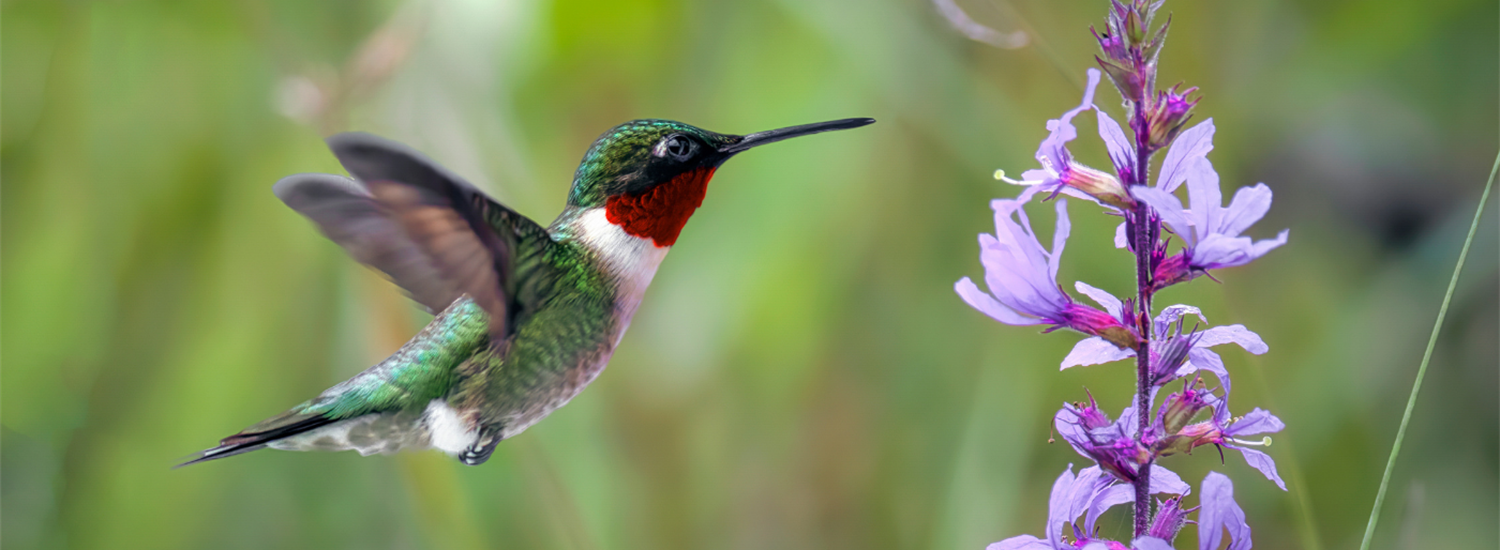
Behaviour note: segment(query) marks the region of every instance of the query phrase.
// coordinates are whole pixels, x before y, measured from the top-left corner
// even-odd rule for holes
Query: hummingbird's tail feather
[[[272,418],[225,439],[216,447],[205,451],[176,467],[229,457],[265,448],[295,451],[339,451],[354,450],[365,456],[373,454],[389,454],[404,450],[422,450],[432,446],[426,410],[400,410],[377,412],[341,419],[322,414],[300,413],[294,410]]]
[[[324,415],[307,415],[288,412],[255,425],[241,432],[223,439],[218,446],[201,452],[197,457],[174,466],[176,468],[208,461],[225,458],[265,448],[276,441],[311,431],[339,421]]]

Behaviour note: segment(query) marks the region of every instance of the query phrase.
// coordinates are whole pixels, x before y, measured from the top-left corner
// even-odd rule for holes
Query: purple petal
[[[1151,468],[1150,475],[1150,490],[1151,494],[1167,493],[1181,495],[1186,495],[1191,491],[1190,486],[1186,483],[1175,473],[1159,465],[1155,465]]]
[[[1213,229],[1217,232],[1237,236],[1261,219],[1268,211],[1272,203],[1272,190],[1262,182],[1252,187],[1243,187],[1237,191],[1230,204],[1222,213],[1222,218],[1218,220]]]
[[[1135,437],[1138,430],[1136,409],[1134,403],[1136,398],[1132,396],[1132,405],[1126,407],[1123,411],[1115,423],[1115,426],[1124,437],[1131,438]],[[1152,391],[1154,397],[1155,387]]]
[[[1268,454],[1252,449],[1229,444],[1224,446],[1240,451],[1244,456],[1248,464],[1259,471],[1269,479],[1276,483],[1284,492],[1288,489],[1278,473],[1273,459]]]
[[[1055,481],[1049,499],[1049,514],[1047,526],[1047,538],[1057,548],[1062,542],[1062,524],[1072,521],[1073,516],[1069,518],[1071,490],[1076,478],[1072,471],[1072,463],[1067,468]]]
[[[1091,458],[1082,446],[1090,441],[1087,430],[1079,420],[1077,411],[1072,409],[1070,405],[1065,405],[1063,409],[1058,410],[1054,418],[1054,426],[1060,436],[1072,446],[1075,451],[1086,458]]]
[[[1215,129],[1212,119],[1210,118],[1182,132],[1168,149],[1155,188],[1171,194],[1186,178],[1189,171],[1198,158],[1204,158],[1213,147],[1212,140]]]
[[[1021,314],[1046,319],[1057,319],[1071,300],[1057,286],[1049,270],[1050,260],[1033,233],[1022,206],[1024,201],[1001,199],[990,202],[995,214],[996,233],[992,236],[980,234],[980,259],[985,268],[985,279],[991,293],[997,301]]]
[[[1232,483],[1228,477],[1216,472],[1210,472],[1203,481],[1198,521],[1200,550],[1215,550],[1219,549],[1225,527],[1229,530],[1231,541],[1229,550],[1247,550],[1251,549],[1250,529],[1245,520],[1245,514],[1234,500]]]
[[[995,238],[998,245],[1010,252],[1011,260],[1021,264],[1011,268],[1024,275],[1031,283],[1044,288],[1056,289],[1055,278],[1046,277],[1050,265],[1049,254],[1041,245],[1034,232],[1025,211],[1022,207],[1035,189],[1030,188],[1023,192],[1023,197],[1014,200],[998,199],[991,202],[992,208],[995,212],[996,230]],[[1060,220],[1060,224],[1065,232],[1069,227]],[[1052,292],[1061,296],[1060,289]]]
[[[1055,283],[1060,264],[1060,260],[1064,250],[1066,242],[1070,235],[1071,225],[1067,210],[1067,201],[1063,199],[1058,199],[1055,208],[1057,217],[1052,248],[1049,257],[1049,266],[1050,280]]]
[[[1083,99],[1079,106],[1066,112],[1058,119],[1049,120],[1046,125],[1050,134],[1039,146],[1035,157],[1045,166],[1060,172],[1070,159],[1065,145],[1077,137],[1076,130],[1070,121],[1079,113],[1093,107],[1093,96],[1100,77],[1099,71],[1095,69],[1088,69],[1088,82]]]
[[[1069,491],[1067,512],[1065,522],[1070,523],[1074,522],[1089,510],[1093,499],[1099,487],[1106,486],[1109,482],[1102,470],[1096,465],[1080,470]]]
[[[1198,158],[1188,165],[1187,185],[1189,198],[1187,218],[1196,230],[1196,237],[1200,241],[1211,234],[1224,233],[1217,230],[1220,226],[1219,221],[1222,217],[1222,196],[1220,190],[1220,180],[1210,161],[1205,158]],[[1230,237],[1238,234],[1229,234]]]
[[[1227,389],[1223,396],[1220,397],[1210,394],[1204,396],[1205,400],[1213,409],[1213,421],[1216,426],[1223,428],[1227,426],[1232,419],[1232,415],[1227,404],[1229,395]]]
[[[1283,229],[1276,238],[1258,241],[1254,244],[1250,253],[1254,258],[1258,258],[1264,255],[1270,251],[1285,244],[1287,241],[1289,233],[1289,229]]]
[[[1187,363],[1177,372],[1177,377],[1185,376],[1199,370],[1209,371],[1216,375],[1226,395],[1231,391],[1231,386],[1229,374],[1219,355],[1205,348],[1197,347],[1189,350]]]
[[[1284,429],[1285,425],[1279,418],[1264,410],[1257,407],[1250,413],[1246,415],[1224,431],[1225,435],[1233,437],[1266,433],[1275,433]]]
[[[1202,314],[1199,308],[1192,306],[1180,304],[1176,304],[1163,309],[1153,321],[1153,330],[1158,334],[1162,334],[1166,333],[1168,328],[1180,318],[1190,315],[1197,316],[1202,322],[1207,323],[1206,319]]]
[[[1191,246],[1197,241],[1193,228],[1184,211],[1181,202],[1172,194],[1159,189],[1143,186],[1132,186],[1131,191],[1132,196],[1149,205],[1160,215],[1162,222]]]
[[[1202,269],[1212,269],[1241,266],[1249,263],[1258,257],[1255,253],[1256,248],[1252,240],[1248,237],[1233,237],[1221,234],[1210,233],[1206,235],[1201,241],[1187,243],[1192,247],[1192,266]]]
[[[1106,363],[1121,360],[1135,355],[1134,350],[1120,348],[1098,337],[1091,337],[1078,342],[1062,363],[1060,371],[1075,366],[1086,366]]]
[[[1000,303],[988,294],[981,291],[976,286],[967,276],[955,283],[955,290],[965,302],[977,310],[1003,323],[1020,326],[1042,324],[1042,320],[1023,316]]]
[[[1104,307],[1106,312],[1117,319],[1122,318],[1123,304],[1117,297],[1107,292],[1080,281],[1075,283],[1075,289],[1079,292],[1087,296]]]
[[[1056,550],[1056,547],[1050,543],[1030,535],[1021,535],[998,542],[987,545],[986,550]]]
[[[1230,343],[1238,344],[1247,351],[1253,354],[1263,354],[1268,351],[1268,347],[1258,335],[1239,324],[1214,327],[1201,332],[1195,347],[1205,348]]]
[[[1127,238],[1126,223],[1122,222],[1116,227],[1114,242],[1116,248],[1122,249],[1128,246]]]
[[[1122,172],[1126,169],[1134,170],[1135,154],[1133,145],[1118,123],[1102,110],[1095,108],[1098,122],[1098,129],[1100,136],[1105,143],[1110,157],[1114,164],[1117,173]]]
[[[1084,531],[1088,533],[1094,533],[1097,518],[1110,508],[1116,505],[1133,502],[1134,498],[1134,487],[1128,484],[1116,483],[1109,486],[1095,497],[1090,504],[1088,513],[1085,519]]]
[[[1041,246],[1032,229],[1025,211],[1023,207],[1029,198],[1028,194],[1024,198],[1012,199],[997,199],[991,201],[991,207],[994,212],[996,231],[994,237],[998,245],[1007,249],[1016,261],[1020,261],[1024,265],[1016,267],[1017,271],[1028,273],[1042,272],[1047,264],[1045,251]],[[1026,190],[1023,194],[1034,191],[1035,187]]]
[[[1220,234],[1210,234],[1201,242],[1193,246],[1192,266],[1202,269],[1213,269],[1245,265],[1286,243],[1289,230],[1283,230],[1277,238],[1254,242],[1248,237],[1232,237]]]
[[[1049,180],[1055,179],[1056,175],[1045,169],[1033,169],[1022,172],[1022,177],[1020,181],[1026,182],[1032,186],[1036,186]]]
[[[1139,538],[1132,542],[1131,548],[1134,550],[1173,550],[1171,546],[1167,541],[1153,537],[1145,536]]]

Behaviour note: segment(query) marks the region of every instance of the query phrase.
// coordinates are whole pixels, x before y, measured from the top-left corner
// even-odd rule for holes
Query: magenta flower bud
[[[1098,406],[1092,395],[1090,393],[1088,404],[1077,403],[1073,404],[1079,426],[1086,430],[1094,430],[1108,426],[1113,423],[1108,417]]]
[[[1133,0],[1127,4],[1117,1],[1112,2],[1110,12],[1106,20],[1106,31],[1102,33],[1091,28],[1103,55],[1095,58],[1126,100],[1130,104],[1149,102],[1154,88],[1157,60],[1171,20],[1153,32],[1150,28],[1152,19],[1160,3],[1146,0]],[[1135,108],[1144,107],[1136,104]]]
[[[1174,392],[1168,396],[1159,410],[1159,422],[1162,426],[1165,434],[1170,436],[1179,432],[1196,416],[1203,410],[1212,405],[1206,398],[1208,390],[1193,387],[1198,383],[1196,379],[1180,392]]]
[[[1118,178],[1113,174],[1086,166],[1076,162],[1069,162],[1059,173],[1058,180],[1064,185],[1079,190],[1105,204],[1126,210],[1133,208],[1136,203]]]
[[[1177,378],[1179,369],[1188,362],[1190,353],[1198,340],[1196,333],[1184,334],[1177,333],[1169,336],[1165,340],[1158,343],[1156,349],[1152,349],[1153,355],[1150,367],[1151,381],[1154,385],[1160,386]]]
[[[1124,64],[1096,56],[1096,60],[1105,73],[1120,92],[1123,97],[1132,98],[1144,97],[1146,93],[1154,84],[1154,66],[1138,66],[1130,64]]]
[[[1155,97],[1145,109],[1145,114],[1147,125],[1148,147],[1151,152],[1165,147],[1174,140],[1191,117],[1191,112],[1200,99],[1189,100],[1187,96],[1197,91],[1196,86],[1180,92],[1176,87],[1168,91],[1158,91]]]
[[[1094,461],[1105,471],[1122,481],[1129,483],[1138,479],[1140,467],[1154,459],[1153,452],[1136,439],[1136,415],[1134,405],[1125,409],[1118,420],[1112,422],[1095,407],[1091,401],[1090,407],[1081,409],[1068,403],[1054,417],[1054,426],[1060,436],[1072,446],[1076,452]]]
[[[1153,449],[1158,456],[1168,456],[1176,454],[1190,454],[1193,449],[1202,445],[1213,444],[1222,440],[1223,435],[1219,428],[1214,422],[1206,421],[1181,427],[1177,432],[1167,436],[1158,441],[1153,445]]]
[[[1157,264],[1153,274],[1153,292],[1175,284],[1188,281],[1203,273],[1202,271],[1195,272],[1191,265],[1189,252],[1185,250],[1181,253],[1165,258]]]
[[[1139,343],[1139,338],[1128,328],[1123,325],[1120,320],[1106,312],[1087,306],[1074,303],[1068,306],[1064,312],[1065,326],[1079,332],[1093,336],[1097,336],[1120,348],[1131,348]]]
[[[1101,50],[1106,58],[1113,59],[1125,59],[1128,54],[1127,46],[1123,39],[1119,35],[1108,33],[1101,34],[1095,28],[1091,26],[1090,31],[1095,37],[1099,44]]]
[[[1183,509],[1181,505],[1181,496],[1176,496],[1163,501],[1158,501],[1157,514],[1146,535],[1161,539],[1170,543],[1185,524],[1187,520],[1187,515],[1191,510]]]

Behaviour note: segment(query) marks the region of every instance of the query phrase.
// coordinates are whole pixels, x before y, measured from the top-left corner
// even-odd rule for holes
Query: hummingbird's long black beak
[[[862,127],[875,122],[874,118],[851,118],[831,121],[801,125],[754,133],[745,136],[737,142],[720,147],[719,152],[728,155],[744,151],[751,148],[791,138],[809,135],[824,132]]]

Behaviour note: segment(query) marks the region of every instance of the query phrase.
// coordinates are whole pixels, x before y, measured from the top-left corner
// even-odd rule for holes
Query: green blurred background
[[[1026,170],[1048,119],[1075,105],[1095,48],[1086,28],[1103,20],[1103,1],[993,0],[959,2],[981,24],[1029,34],[1029,45],[1008,51],[965,39],[922,0],[620,1],[7,1],[0,5],[3,348],[0,406],[4,548],[970,549],[1042,528],[1051,481],[1079,456],[1049,439],[1049,415],[1088,388],[1112,411],[1126,405],[1132,376],[1125,363],[1056,372],[1076,336],[999,325],[965,306],[951,290],[958,277],[980,275],[975,234],[994,230],[987,200],[1018,191],[989,177],[993,169]],[[1291,227],[1291,244],[1252,265],[1165,291],[1159,302],[1199,304],[1215,324],[1246,323],[1271,345],[1264,357],[1226,349],[1239,407],[1266,406],[1290,425],[1270,450],[1293,490],[1280,492],[1237,456],[1207,452],[1166,462],[1195,485],[1211,469],[1230,473],[1261,548],[1343,549],[1357,545],[1430,326],[1497,143],[1497,3],[1487,0],[1168,2],[1174,20],[1160,79],[1203,87],[1199,117],[1214,116],[1219,129],[1212,158],[1229,188],[1267,181],[1278,200],[1256,236]],[[469,469],[435,452],[388,457],[269,452],[173,471],[175,461],[343,379],[393,351],[426,320],[395,288],[353,263],[269,191],[287,173],[341,170],[319,139],[333,131],[366,130],[412,144],[524,213],[546,222],[560,209],[575,164],[594,136],[625,119],[664,116],[735,134],[854,115],[876,117],[876,126],[767,147],[729,162],[663,268],[609,370],[572,404],[498,450],[490,464]],[[1497,333],[1497,217],[1492,203],[1457,293],[1396,473],[1375,548],[1493,548],[1497,535]],[[1133,283],[1130,258],[1110,245],[1114,220],[1077,201],[1062,281],[1083,280],[1123,295]],[[1107,164],[1086,116],[1076,152],[1095,167]],[[1110,536],[1129,528],[1120,509],[1101,522]],[[1098,103],[1120,113],[1107,84]]]

